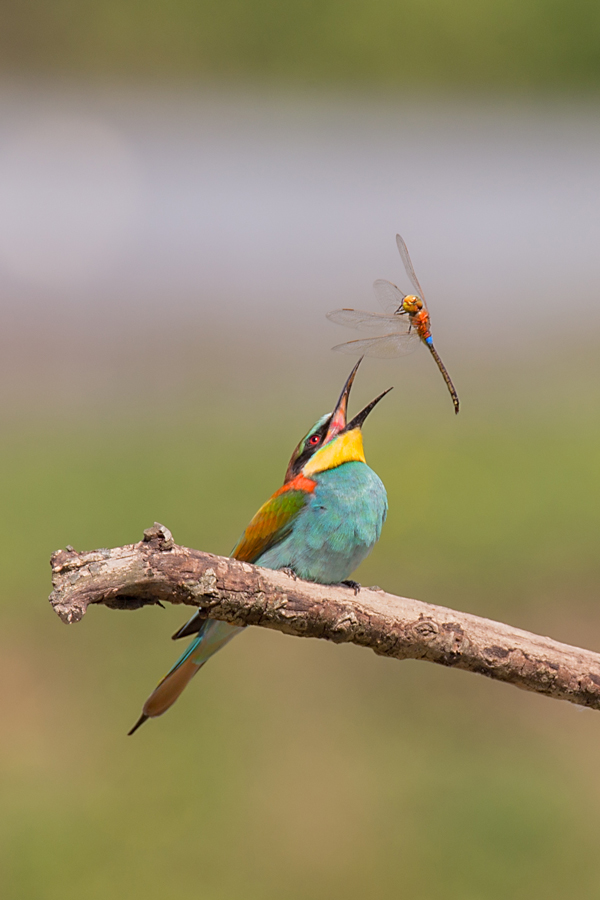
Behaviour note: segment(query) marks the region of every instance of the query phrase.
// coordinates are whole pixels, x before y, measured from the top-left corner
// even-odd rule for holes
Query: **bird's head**
[[[344,386],[333,412],[322,416],[299,443],[291,457],[284,480],[286,484],[301,473],[307,477],[336,467],[346,462],[355,461],[365,461],[361,429],[365,420],[374,407],[391,389],[384,391],[351,420],[347,424],[347,409],[350,392],[355,376],[362,359],[362,356],[352,370]]]

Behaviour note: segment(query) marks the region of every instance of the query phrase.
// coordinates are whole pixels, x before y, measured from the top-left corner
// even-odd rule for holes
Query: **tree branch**
[[[52,557],[53,589],[49,602],[65,623],[80,621],[89,605],[100,603],[114,609],[134,609],[163,601],[205,608],[207,616],[240,625],[257,625],[297,636],[323,638],[337,643],[350,642],[370,648],[378,654],[399,659],[421,659],[474,672],[542,694],[600,710],[600,654],[572,646],[473,615],[385,593],[377,588],[362,588],[356,596],[352,588],[316,584],[293,578],[284,572],[267,569],[176,545],[167,528],[156,523],[139,543],[112,549],[78,553],[70,547],[56,552]]]

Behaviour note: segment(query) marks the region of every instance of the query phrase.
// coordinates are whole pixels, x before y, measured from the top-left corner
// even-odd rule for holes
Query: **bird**
[[[333,412],[322,416],[297,445],[290,459],[282,486],[260,508],[250,522],[232,553],[232,558],[276,570],[284,570],[293,577],[324,584],[344,583],[358,591],[360,587],[348,577],[366,557],[379,539],[388,509],[386,490],[381,480],[366,463],[362,438],[362,427],[368,415],[391,388],[381,393],[348,423],[347,418],[348,399],[362,357],[348,376]],[[173,639],[194,635],[193,640],[146,701],[141,716],[127,734],[131,735],[149,718],[160,716],[170,708],[193,677],[212,655],[245,628],[209,618],[200,608],[174,635]]]

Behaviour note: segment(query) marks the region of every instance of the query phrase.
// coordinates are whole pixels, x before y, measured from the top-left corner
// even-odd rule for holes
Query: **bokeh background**
[[[398,898],[460,900],[596,898],[600,895],[597,837],[600,826],[599,716],[428,663],[383,660],[368,652],[251,629],[215,658],[168,715],[126,738],[145,698],[179,651],[168,639],[186,615],[178,608],[121,613],[94,608],[79,625],[65,628],[48,607],[50,552],[69,543],[82,550],[134,541],[157,519],[182,543],[226,555],[255,510],[280,483],[290,452],[305,431],[335,400],[352,362],[328,348],[353,335],[324,320],[326,311],[342,305],[376,309],[370,286],[374,278],[402,278],[393,235],[403,233],[430,304],[437,346],[462,397],[458,419],[429,354],[364,363],[354,388],[355,411],[392,383],[396,388],[366,424],[366,455],[389,489],[390,515],[380,543],[355,577],[395,592],[489,616],[590,648],[600,648],[599,562],[600,318],[600,7],[586,0],[445,2],[223,0],[77,3],[33,0],[4,8],[0,47],[0,542],[2,593],[0,639],[0,891],[11,900],[199,897],[203,900]]]

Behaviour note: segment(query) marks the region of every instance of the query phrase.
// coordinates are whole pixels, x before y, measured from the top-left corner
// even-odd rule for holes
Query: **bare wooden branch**
[[[337,642],[350,642],[373,649],[378,654],[399,659],[421,659],[482,674],[528,690],[600,710],[600,654],[473,615],[385,593],[379,589],[362,588],[357,595],[352,588],[323,585],[302,581],[286,574],[176,545],[168,529],[156,523],[139,543],[112,549],[79,553],[68,547],[52,556],[53,590],[49,601],[65,623],[79,622],[90,604],[102,604],[117,609],[135,609],[164,601],[204,608],[208,616],[240,625],[258,625],[298,636],[321,638]]]

